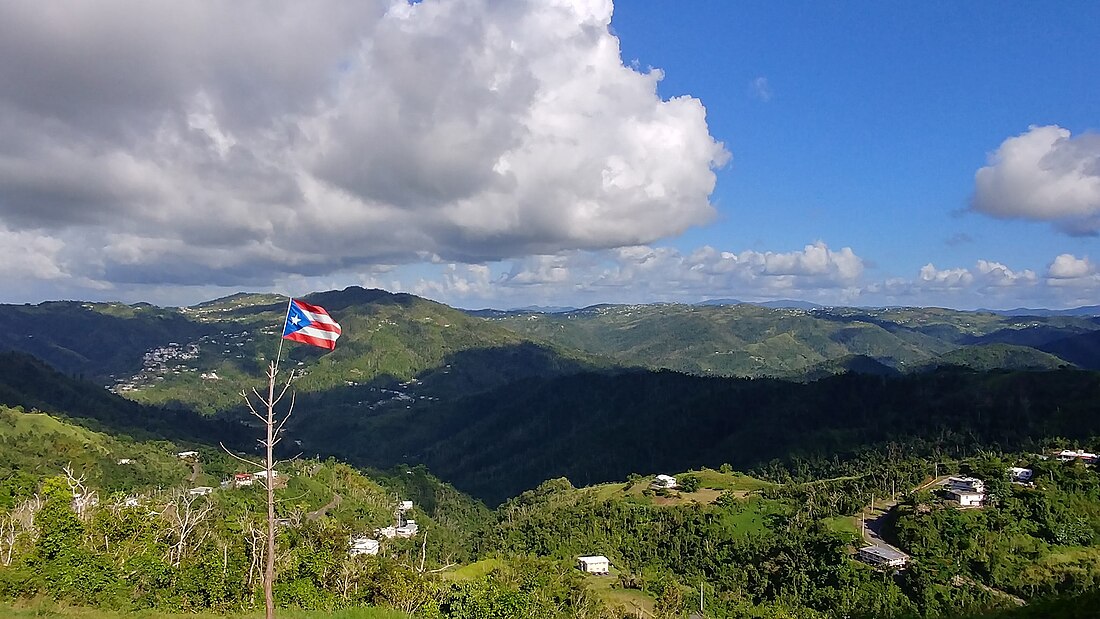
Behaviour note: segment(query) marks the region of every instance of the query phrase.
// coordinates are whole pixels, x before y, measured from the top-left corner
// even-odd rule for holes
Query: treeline
[[[623,478],[633,472],[653,473],[729,463],[738,469],[804,478],[834,476],[840,471],[864,470],[875,454],[894,448],[918,456],[967,455],[982,449],[1035,450],[1054,437],[1083,443],[1100,434],[1100,417],[1095,415],[1095,402],[1100,401],[1100,373],[1072,370],[1041,372],[978,372],[956,369],[943,369],[925,374],[891,377],[845,374],[806,384],[767,379],[706,378],[667,372],[589,372],[549,378],[528,378],[476,395],[448,400],[411,402],[404,406],[368,411],[361,407],[332,405],[316,409],[293,430],[311,447],[365,466],[388,466],[396,462],[420,462],[458,487],[494,505],[549,478],[566,477],[580,486]]]

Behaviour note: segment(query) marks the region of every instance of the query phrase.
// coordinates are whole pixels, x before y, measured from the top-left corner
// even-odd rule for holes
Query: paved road
[[[902,553],[901,550],[886,542],[882,537],[888,515],[897,506],[897,500],[888,500],[875,503],[866,507],[863,513],[867,518],[865,527],[863,531],[863,539],[868,544],[885,546]],[[964,576],[956,576],[953,582],[955,586],[967,584],[980,588],[994,595],[1008,599],[1018,606],[1027,605],[1025,600],[1002,590],[994,588]],[[914,489],[921,492],[933,486],[943,484],[949,476],[943,475],[929,480]]]

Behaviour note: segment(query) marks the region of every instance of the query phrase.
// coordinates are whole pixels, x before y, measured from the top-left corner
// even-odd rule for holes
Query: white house
[[[379,536],[387,539],[391,539],[397,536],[397,527],[392,526],[389,526],[378,529],[376,532]]]
[[[949,489],[947,492],[948,497],[958,503],[960,507],[981,507],[985,497],[985,492],[980,492],[956,489]]]
[[[1019,467],[1009,467],[1007,470],[1012,482],[1022,483],[1030,481],[1033,475],[1032,469]]]
[[[395,535],[398,537],[407,538],[415,536],[418,531],[418,524],[413,520],[406,520],[404,525],[395,528]]]
[[[610,563],[607,557],[599,554],[594,556],[584,556],[578,557],[577,562],[578,569],[585,573],[594,574],[605,575],[609,573],[609,567]]]
[[[891,547],[883,545],[873,545],[860,548],[857,552],[857,559],[863,562],[879,568],[890,568],[901,569],[905,567],[909,560],[909,556]]]
[[[120,465],[129,465],[133,463],[133,460],[129,458],[122,458],[117,460],[117,464]]]
[[[206,486],[199,486],[188,490],[188,494],[195,496],[203,496],[211,494],[214,488]]]
[[[660,474],[655,476],[652,486],[656,488],[672,489],[677,487],[677,482],[674,476]]]
[[[349,556],[368,555],[375,555],[379,554],[380,544],[379,540],[366,537],[356,537],[349,541]]]
[[[267,471],[265,470],[254,472],[252,476],[254,480],[262,482],[267,480]],[[278,478],[278,472],[273,470],[271,473],[272,479],[277,480]]]
[[[1080,460],[1086,463],[1095,463],[1100,457],[1096,454],[1088,452],[1079,449],[1077,450],[1063,450],[1057,453],[1056,456],[1059,460],[1064,462],[1074,460]]]
[[[944,488],[949,492],[954,491],[962,491],[974,493],[984,493],[985,489],[984,482],[980,479],[969,477],[949,477],[944,484]]]
[[[176,453],[179,459],[197,459],[200,454],[196,451],[184,451]]]
[[[405,500],[400,502],[398,507],[399,511],[404,512],[411,510],[413,507],[413,502],[409,500]]]

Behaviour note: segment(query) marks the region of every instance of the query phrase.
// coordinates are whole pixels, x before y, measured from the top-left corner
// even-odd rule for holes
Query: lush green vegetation
[[[283,368],[297,373],[297,408],[283,446],[314,456],[281,467],[276,594],[283,616],[469,618],[683,616],[703,592],[707,617],[867,618],[1072,616],[1079,604],[1095,604],[1100,574],[1100,476],[1094,468],[1039,458],[1054,447],[1100,448],[1100,374],[1065,367],[1064,360],[1091,368],[1098,322],[1074,317],[1016,318],[932,309],[778,311],[759,307],[607,306],[561,315],[514,315],[488,321],[416,297],[355,289],[312,296],[342,322],[345,336],[333,354],[288,344]],[[258,431],[242,422],[239,390],[256,385],[263,365],[275,357],[285,297],[241,294],[177,311],[141,306],[66,303],[1,308],[44,327],[0,346],[39,355],[62,373],[20,352],[0,353],[0,594],[8,616],[113,617],[113,613],[255,616],[261,586],[263,490],[220,485],[246,467],[216,446],[221,441],[247,457]],[[875,499],[881,533],[913,558],[901,573],[877,571],[851,558],[862,537],[856,516]],[[971,474],[987,481],[990,499],[981,510],[958,510],[930,491],[909,492],[945,472]],[[415,504],[404,517],[420,524],[414,538],[384,540],[377,556],[349,556],[349,540],[394,524],[399,499]],[[604,554],[613,562],[608,576],[580,574],[573,562],[586,554]],[[1027,464],[1036,474],[1031,486],[1009,484],[1004,470]],[[651,486],[654,473],[676,474],[676,490]],[[175,452],[194,448],[199,461],[182,462]],[[689,372],[616,367],[616,363]]]
[[[1088,368],[1097,367],[1097,347],[1078,344],[1097,334],[1100,325],[1088,317],[1008,317],[990,313],[921,308],[870,310],[847,308],[803,309],[773,309],[750,304],[702,306],[664,304],[656,305],[600,306],[556,314],[510,312],[488,318],[520,333],[611,358],[629,365],[707,375],[763,377],[813,378],[849,370],[881,373],[884,367],[903,372],[945,365],[962,365],[979,369],[1004,368],[1008,369],[1053,368],[1072,362]],[[987,348],[990,344],[1013,345],[1012,351]]]
[[[1041,449],[1045,438],[1063,437],[1078,443],[1100,433],[1094,402],[1100,401],[1100,374],[1074,370],[1046,372],[979,372],[944,368],[935,372],[892,377],[847,374],[804,384],[768,379],[706,378],[668,372],[583,373],[545,379],[530,378],[475,395],[448,400],[417,401],[369,410],[353,407],[317,407],[308,422],[302,421],[292,430],[308,449],[323,450],[364,466],[385,466],[401,460],[420,462],[461,489],[494,504],[553,477],[564,477],[583,485],[619,480],[634,472],[655,473],[726,464],[779,481],[790,471],[798,478],[844,475],[862,471],[884,450],[899,449],[930,457],[975,453],[980,447],[1010,450]],[[406,392],[417,398],[417,387]]]

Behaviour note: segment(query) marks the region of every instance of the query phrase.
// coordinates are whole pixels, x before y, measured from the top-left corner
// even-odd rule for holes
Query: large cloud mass
[[[989,165],[978,170],[975,176],[975,192],[971,206],[978,211],[1001,218],[1018,218],[1052,222],[1059,229],[1074,235],[1093,235],[1100,232],[1100,134],[1084,134],[1073,138],[1069,131],[1057,126],[1033,126],[1024,134],[1005,140],[990,158]]]
[[[640,72],[623,65],[617,40],[609,31],[611,0],[496,2],[481,0],[298,3],[222,2],[203,3],[109,2],[91,3],[1,3],[0,72],[0,237],[33,239],[34,257],[14,266],[23,274],[134,283],[259,284],[288,273],[315,275],[376,263],[401,263],[430,257],[466,261],[644,244],[711,220],[715,167],[723,164],[727,151],[709,135],[702,103],[688,96],[664,102],[655,91],[660,71]]]

